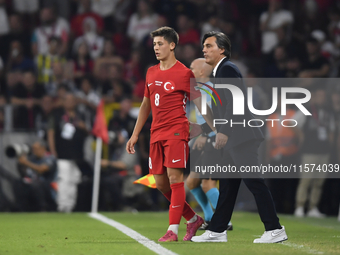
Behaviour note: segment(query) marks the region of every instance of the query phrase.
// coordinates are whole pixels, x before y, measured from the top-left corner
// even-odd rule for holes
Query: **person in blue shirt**
[[[208,173],[203,173],[195,172],[195,166],[200,165],[209,165],[209,162],[213,162],[214,158],[214,148],[213,144],[215,140],[215,134],[213,131],[207,135],[203,134],[195,139],[190,152],[190,173],[186,181],[186,183],[191,192],[203,210],[205,222],[200,229],[203,230],[207,229],[210,221],[216,208],[219,195],[219,191],[216,186],[217,181],[211,179]],[[214,86],[209,80],[209,77],[212,72],[212,67],[205,63],[205,58],[200,58],[195,60],[191,63],[190,68],[194,74],[197,80],[197,84],[201,91],[202,97],[205,93],[208,106],[211,107],[212,98],[206,91],[212,94],[211,89],[207,86]],[[205,120],[197,108],[195,106],[196,118],[197,124],[204,124]],[[232,226],[230,222],[227,230],[232,230]]]

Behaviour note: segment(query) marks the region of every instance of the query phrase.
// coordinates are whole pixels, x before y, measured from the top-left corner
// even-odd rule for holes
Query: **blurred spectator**
[[[63,108],[64,104],[64,100],[65,96],[69,93],[71,93],[71,91],[67,85],[63,83],[58,85],[57,90],[56,98],[54,100],[54,108],[58,109],[59,108]]]
[[[95,76],[97,77],[102,67],[107,67],[112,64],[117,64],[121,66],[122,68],[124,65],[124,63],[122,58],[116,55],[116,49],[114,45],[110,39],[105,39],[102,55],[95,60],[94,73]]]
[[[72,19],[71,24],[71,28],[74,35],[76,37],[82,36],[84,33],[84,20],[88,18],[92,18],[95,22],[98,33],[102,33],[102,32],[104,25],[103,19],[97,14],[92,11],[91,8],[91,0],[80,0],[79,3],[79,14]]]
[[[53,97],[53,98],[57,96],[57,92],[59,87],[62,86],[66,86],[67,90],[72,93],[76,91],[76,87],[75,83],[73,79],[70,79],[66,76],[67,64],[64,63],[66,62],[62,62],[58,61],[60,62],[54,62],[52,67],[52,71],[53,75],[51,82],[47,84],[45,84],[45,88],[47,92],[47,94]]]
[[[53,103],[53,99],[50,95],[46,95],[42,98],[41,103],[41,111],[38,112],[35,118],[35,125],[37,133],[37,136],[41,139],[47,142],[47,138],[48,122],[51,116],[54,107]]]
[[[3,35],[7,34],[9,31],[9,24],[8,17],[6,9],[6,0],[0,0],[0,36]]]
[[[137,12],[131,15],[128,26],[127,34],[133,42],[133,47],[137,47],[145,37],[149,35],[149,33],[156,29],[156,25],[158,17],[158,15],[154,13],[153,12],[149,3],[145,0],[138,0]]]
[[[116,27],[116,28],[122,26],[122,25],[127,23],[130,15],[131,14],[131,10],[132,4],[136,3],[136,1],[129,0],[125,0],[123,1],[119,1],[116,6],[114,16]]]
[[[14,114],[14,126],[15,128],[27,130],[35,128],[35,117],[40,108],[41,100],[45,93],[44,88],[36,83],[36,77],[32,71],[27,71],[23,74],[22,83],[16,85],[12,93],[12,97],[11,101],[14,106],[16,106]]]
[[[299,74],[299,77],[301,78],[316,77],[314,78],[321,77],[328,77],[330,69],[329,61],[324,57],[321,54],[320,46],[318,40],[312,37],[309,37],[306,43],[307,54],[307,58],[302,65],[302,70]]]
[[[176,47],[176,53],[178,56],[178,58],[185,66],[190,67],[191,62],[195,59],[197,58],[197,46],[194,44],[192,43],[188,44],[190,43],[183,45],[178,45],[180,46]]]
[[[89,53],[92,59],[95,59],[101,55],[104,47],[104,38],[98,35],[97,32],[97,26],[95,21],[96,20],[91,17],[87,17],[83,22],[84,34],[76,39],[74,43],[73,50],[76,51],[81,43],[85,42],[87,44],[89,51]]]
[[[4,117],[4,113],[3,108],[0,107],[0,129],[1,133],[3,131],[5,126],[4,119],[5,119]],[[3,100],[0,95],[0,101]]]
[[[108,77],[109,81],[108,82],[103,89],[103,95],[105,95],[106,102],[110,103],[115,102],[120,102],[123,97],[131,95],[132,91],[132,90],[130,86],[122,77],[122,70],[121,66],[120,66],[116,64],[110,66],[108,70]]]
[[[55,77],[54,78],[53,67],[55,63],[58,63],[64,64],[66,63],[66,59],[60,55],[61,43],[61,42],[60,38],[56,37],[51,37],[49,40],[49,46],[48,53],[44,54],[39,54],[36,59],[36,63],[38,75],[38,82],[44,85],[46,89],[48,94],[52,95],[55,94],[55,89],[57,88],[53,88],[53,84]]]
[[[24,14],[33,14],[39,11],[39,0],[13,0],[13,5],[14,9],[17,13]]]
[[[324,164],[328,164],[329,160],[331,145],[334,140],[334,136],[335,126],[334,119],[331,113],[326,107],[326,91],[322,88],[318,88],[313,92],[311,100],[309,110],[313,114],[308,116],[304,115],[300,110],[293,118],[298,122],[298,126],[295,128],[299,135],[302,156],[301,161],[302,166],[307,166],[314,163],[316,167]],[[296,208],[294,214],[297,217],[303,217],[305,214],[304,210],[308,200],[309,204],[307,216],[320,218],[326,216],[320,212],[317,206],[318,206],[322,192],[323,184],[327,175],[327,172],[312,171],[308,173],[302,172],[300,175],[301,178],[298,187],[296,195]],[[318,179],[312,174],[314,173],[318,173]],[[319,175],[323,173],[323,179]]]
[[[235,21],[231,20],[220,21],[220,25],[222,32],[226,34],[229,38],[231,42],[232,48],[232,55],[235,54],[238,56],[242,55],[243,51],[243,40],[241,30],[237,28],[237,25]]]
[[[132,105],[131,99],[126,98],[121,101],[121,109],[114,112],[113,117],[110,121],[108,126],[110,141],[110,160],[101,160],[101,165],[105,174],[105,178],[103,182],[104,187],[114,200],[114,207],[117,208],[124,209],[123,207],[128,205],[127,200],[128,197],[132,198],[143,190],[137,185],[131,185],[133,181],[137,179],[141,174],[139,163],[139,158],[138,153],[134,154],[128,154],[125,149],[126,143],[134,128],[134,124],[136,120],[129,115]]]
[[[287,29],[294,21],[292,13],[290,11],[282,9],[282,0],[269,0],[269,7],[268,11],[263,13],[260,18],[260,29],[262,33],[262,54],[269,54],[279,42],[278,32],[279,32],[281,28]]]
[[[267,65],[265,69],[265,77],[274,78],[282,78],[286,77],[286,65],[287,67],[286,51],[284,47],[280,45],[276,47],[274,51],[274,62]]]
[[[96,90],[99,94],[99,95],[103,97],[107,91],[108,91],[110,86],[108,77],[109,75],[109,66],[101,65],[95,78],[96,78]]]
[[[0,56],[0,79],[3,77],[4,73],[4,63],[2,58]]]
[[[82,161],[84,157],[83,148],[85,139],[88,133],[84,120],[76,111],[75,97],[71,94],[66,94],[63,100],[63,109],[56,111],[50,119],[48,130],[48,141],[49,147],[53,155],[57,158],[58,172],[58,195],[57,199],[58,211],[63,212],[70,212],[73,210],[76,203],[77,195],[77,186],[81,180],[81,172],[77,165],[77,162]]]
[[[63,18],[69,20],[70,16],[71,7],[72,3],[69,3],[73,1],[65,0],[42,0],[42,2],[41,6],[45,7],[46,6],[53,6],[55,9],[58,16]],[[41,3],[41,0],[40,1]]]
[[[68,25],[64,19],[58,18],[55,14],[53,9],[48,7],[44,7],[40,12],[40,16],[41,26],[35,29],[32,38],[32,52],[35,57],[39,54],[47,54],[49,50],[49,42],[52,37],[56,37],[61,38],[61,47],[58,53],[62,55],[66,53],[68,45],[69,35],[69,29]]]
[[[125,149],[128,138],[125,130],[117,130],[116,133],[117,135],[116,148],[109,160],[103,159],[101,161],[102,173],[105,175],[101,184],[104,190],[104,192],[109,194],[110,201],[112,205],[112,210],[127,210],[131,209],[131,199],[137,195],[142,195],[143,189],[142,185],[134,185],[133,181],[139,178],[141,174],[139,163],[139,158],[138,153],[132,154],[128,154]],[[143,199],[143,197],[139,196],[139,199]]]
[[[7,72],[6,77],[6,84],[5,88],[6,96],[9,100],[10,97],[12,97],[14,91],[17,86],[21,81],[23,76],[21,72],[15,71],[11,72]]]
[[[136,84],[137,83],[143,79],[141,73],[141,55],[140,50],[134,50],[131,54],[131,58],[126,64],[124,69],[125,73],[124,74],[124,78],[126,81],[131,83],[134,88]]]
[[[33,70],[36,68],[32,59],[28,58],[24,55],[23,49],[21,44],[20,41],[12,41],[10,45],[9,54],[9,55],[7,59],[7,65],[6,67],[7,71],[15,71],[24,72],[28,70]]]
[[[332,61],[334,57],[338,57],[340,52],[335,48],[333,43],[332,42],[327,40],[326,35],[323,31],[319,30],[314,30],[311,34],[312,37],[315,38],[319,42],[321,51],[321,55],[328,59],[328,60]]]
[[[0,85],[0,108],[2,108],[7,102],[8,94],[7,87],[5,83],[1,82]]]
[[[5,59],[3,60],[7,61],[8,53],[10,51],[11,43],[14,41],[19,41],[22,47],[23,55],[28,57],[32,57],[31,50],[31,39],[30,41],[31,36],[29,32],[26,28],[25,30],[23,27],[22,21],[19,15],[15,14],[12,14],[9,18],[9,22],[10,30],[8,34],[4,36],[2,36],[0,43],[0,55]]]
[[[179,45],[190,44],[200,45],[200,37],[198,32],[194,27],[194,21],[187,16],[188,15],[182,14],[177,17],[177,24],[178,32],[180,40],[179,41]]]
[[[328,15],[330,22],[328,26],[328,32],[331,40],[333,41],[334,45],[338,51],[340,48],[340,10],[337,8],[331,8]]]
[[[32,200],[33,204],[32,206],[34,211],[55,211],[56,207],[55,198],[56,200],[56,191],[53,187],[54,182],[55,184],[57,173],[56,158],[52,155],[47,152],[45,143],[41,141],[38,141],[32,144],[32,155],[28,156],[26,155],[22,155],[18,158],[19,166],[23,168],[22,171],[22,175],[24,183],[26,183],[27,191],[27,196]]]
[[[90,130],[92,126],[95,114],[95,111],[97,107],[100,102],[100,98],[97,93],[93,90],[92,79],[88,76],[86,76],[82,78],[80,85],[80,90],[76,92],[76,97],[78,104],[77,108],[79,112],[83,115],[85,119],[85,123],[88,129]]]
[[[114,111],[113,116],[110,121],[108,127],[109,131],[110,130],[109,134],[110,138],[115,136],[114,134],[110,134],[110,132],[115,132],[113,131],[119,130],[123,127],[124,128],[124,132],[127,132],[126,136],[130,137],[132,134],[136,120],[136,119],[131,116],[130,112],[132,108],[132,102],[131,98],[127,97],[126,97],[121,101],[120,105],[120,109],[116,111]],[[111,145],[111,149],[113,150],[114,149]]]
[[[88,73],[91,73],[93,69],[93,61],[90,56],[87,43],[85,41],[81,41],[76,49],[75,48],[76,53],[74,54],[73,63],[74,78],[78,81]]]
[[[103,30],[107,31],[111,31],[111,33],[114,29],[114,22],[113,15],[115,11],[117,3],[120,1],[118,0],[92,0],[92,11],[96,13],[102,17],[103,19],[105,29]]]
[[[296,56],[292,55],[287,57],[286,68],[286,77],[289,78],[297,78],[301,70],[301,63],[300,59]]]
[[[203,37],[205,33],[212,31],[221,31],[219,23],[220,23],[220,21],[216,15],[211,15],[203,24],[201,30],[201,40]]]

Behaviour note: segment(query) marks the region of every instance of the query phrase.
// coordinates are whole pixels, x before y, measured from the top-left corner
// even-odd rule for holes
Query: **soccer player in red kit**
[[[195,214],[195,213],[185,200],[185,192],[183,178],[183,172],[187,163],[189,150],[188,146],[189,134],[189,124],[186,114],[186,102],[189,95],[200,111],[201,107],[201,94],[192,87],[195,85],[190,85],[190,78],[194,78],[193,72],[176,59],[174,52],[175,48],[178,43],[178,35],[176,31],[169,27],[161,27],[151,33],[153,40],[155,54],[160,63],[149,68],[146,77],[145,91],[138,118],[132,135],[127,144],[126,149],[128,153],[135,153],[134,146],[138,140],[138,136],[149,115],[151,109],[153,114],[150,143],[149,168],[150,173],[154,175],[157,187],[170,202],[169,215],[169,228],[165,235],[158,240],[161,242],[174,241],[178,241],[178,228],[182,216],[188,221],[186,234],[183,240],[189,242],[204,221],[201,217]],[[212,113],[210,109],[207,112],[207,122],[212,128]]]

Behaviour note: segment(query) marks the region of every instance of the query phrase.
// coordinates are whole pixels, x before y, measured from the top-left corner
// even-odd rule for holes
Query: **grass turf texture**
[[[17,254],[23,255],[30,254],[60,254],[65,255],[70,254],[74,255],[101,254],[154,254],[150,250],[112,227],[89,217],[85,214],[78,213],[72,214],[44,213],[2,213],[0,217],[0,255]],[[281,222],[286,228],[289,240],[282,244],[253,244],[252,240],[263,233],[263,226],[257,214],[236,212],[233,216],[234,231],[228,232],[228,243],[195,243],[181,241],[186,232],[183,218],[179,232],[179,242],[173,243],[162,243],[162,246],[178,254],[192,254],[196,255],[211,254],[300,254],[340,254],[340,224],[335,218],[319,219],[298,219],[288,216],[280,216]],[[150,239],[156,241],[165,234],[168,223],[168,213],[140,213],[136,214],[126,213],[102,213],[107,216],[129,227]],[[198,231],[199,235],[204,231]]]

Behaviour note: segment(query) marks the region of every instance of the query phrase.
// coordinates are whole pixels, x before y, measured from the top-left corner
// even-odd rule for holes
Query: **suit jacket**
[[[233,97],[231,91],[225,88],[216,90],[220,97],[222,102],[222,106],[218,101],[216,106],[212,103],[212,108],[215,119],[226,119],[229,123],[220,125],[216,125],[217,131],[228,136],[228,141],[224,149],[229,149],[243,143],[253,139],[258,139],[263,140],[264,137],[260,127],[251,127],[248,125],[248,121],[255,118],[249,110],[247,102],[247,89],[243,82],[242,76],[237,66],[225,57],[218,67],[215,74],[214,84],[231,84],[236,86],[242,90],[244,97],[244,115],[233,115]],[[236,124],[230,125],[231,120],[234,122],[240,123],[245,122],[245,127],[241,124]],[[249,124],[253,126],[257,126],[260,124],[253,121]]]

